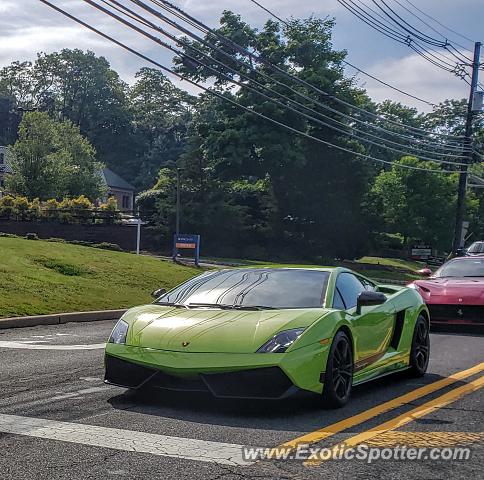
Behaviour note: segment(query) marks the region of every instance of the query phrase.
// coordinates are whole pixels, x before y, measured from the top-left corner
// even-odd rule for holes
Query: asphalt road
[[[94,322],[5,330],[0,331],[0,479],[7,479],[143,479],[152,478],[177,479],[285,479],[414,478],[418,479],[483,478],[484,464],[484,388],[481,388],[484,368],[476,368],[457,380],[444,381],[450,376],[484,362],[484,336],[437,333],[432,335],[432,356],[428,374],[423,379],[412,379],[401,373],[355,388],[351,403],[340,410],[323,410],[315,396],[303,395],[277,402],[261,401],[217,400],[205,394],[170,393],[162,392],[139,394],[103,384],[103,344],[114,322]],[[328,447],[344,441],[357,444],[363,439],[370,446],[385,448],[399,444],[411,447],[460,446],[470,448],[471,458],[467,460],[376,460],[370,464],[361,459],[343,460],[333,459],[308,465],[301,460],[265,460],[244,465],[237,464],[239,446],[275,447],[307,434],[322,447]],[[390,410],[381,406],[386,402],[417,390],[423,393],[394,404]],[[354,417],[363,412],[367,417]]]

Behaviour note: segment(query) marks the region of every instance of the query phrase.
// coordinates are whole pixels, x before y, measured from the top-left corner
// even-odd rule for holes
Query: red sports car
[[[435,324],[463,324],[484,326],[484,257],[459,257],[451,260],[443,265],[427,279],[417,280],[408,286],[415,288],[420,293],[430,310],[431,322]]]

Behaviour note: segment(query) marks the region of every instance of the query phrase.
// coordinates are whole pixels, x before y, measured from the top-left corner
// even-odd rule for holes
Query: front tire
[[[430,354],[429,324],[423,315],[420,314],[415,325],[410,356],[410,374],[415,377],[421,377],[426,373],[429,362]]]
[[[339,408],[345,405],[348,401],[351,395],[353,376],[353,359],[352,344],[346,333],[339,331],[334,338],[328,356],[322,396],[324,405],[330,408]]]

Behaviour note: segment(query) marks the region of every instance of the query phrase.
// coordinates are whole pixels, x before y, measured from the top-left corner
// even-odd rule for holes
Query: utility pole
[[[177,167],[176,171],[177,173],[177,177],[176,198],[176,235],[178,236],[180,232],[180,210],[181,206],[180,195],[180,173],[181,169]]]
[[[462,237],[463,225],[466,209],[466,193],[468,178],[468,166],[473,162],[472,142],[474,109],[473,106],[475,94],[477,90],[478,80],[478,76],[480,65],[480,60],[481,42],[475,42],[474,55],[472,68],[471,85],[466,122],[464,146],[466,148],[464,161],[465,165],[461,166],[459,180],[457,204],[456,220],[452,252],[455,254],[459,248],[463,247],[462,243],[463,241]]]
[[[141,230],[141,226],[142,222],[139,209],[138,207],[137,212],[137,231],[136,248],[136,252],[138,256],[140,254],[140,250]]]
[[[173,251],[172,258],[175,262],[178,254],[177,242],[180,232],[180,221],[181,199],[181,183],[180,174],[183,169],[177,166],[176,173],[176,218],[175,237],[173,247]]]

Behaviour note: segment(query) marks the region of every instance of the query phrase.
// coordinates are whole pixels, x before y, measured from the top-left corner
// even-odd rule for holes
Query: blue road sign
[[[194,250],[195,265],[199,267],[200,243],[200,235],[190,234],[174,234],[173,251],[173,259],[176,259],[179,249],[187,249]]]

